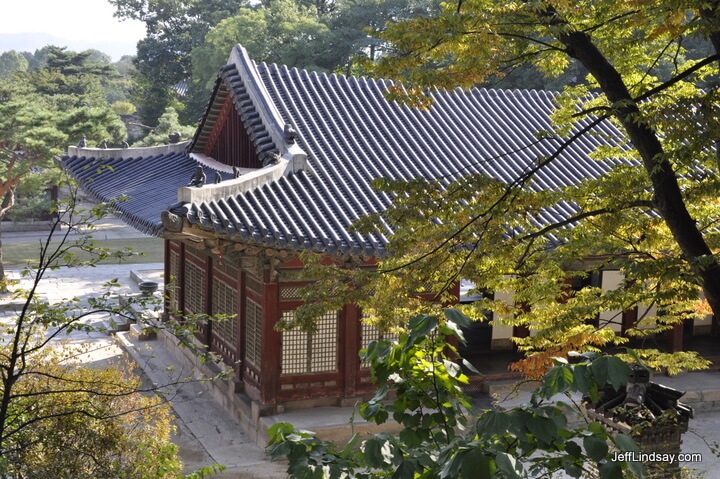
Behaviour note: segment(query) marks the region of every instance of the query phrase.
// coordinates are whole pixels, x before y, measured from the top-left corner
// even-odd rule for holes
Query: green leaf
[[[525,426],[531,415],[527,412],[520,409],[515,409],[517,410],[512,410],[506,413],[510,420],[507,428],[507,432],[516,437],[522,437],[525,433],[526,428]]]
[[[605,440],[599,438],[594,436],[587,436],[583,438],[583,445],[588,456],[593,460],[597,462],[601,461],[607,456],[609,448]]]
[[[582,468],[574,464],[572,464],[565,467],[565,471],[569,476],[574,478],[578,478],[582,477],[583,472],[584,472]]]
[[[644,479],[648,477],[648,474],[644,464],[641,462],[632,461],[628,461],[627,464],[629,469],[634,473],[636,477],[640,479]]]
[[[623,479],[623,475],[622,468],[619,462],[609,461],[598,464],[598,470],[600,474],[600,479]]]
[[[416,316],[409,321],[408,326],[410,333],[403,349],[407,351],[416,345],[417,341],[427,335],[438,326],[438,321],[436,317],[424,314]]]
[[[394,447],[387,439],[377,438],[368,439],[363,446],[363,451],[370,467],[380,468],[384,468],[393,463],[394,459]]]
[[[497,454],[496,460],[496,464],[498,468],[502,471],[507,478],[512,479],[521,479],[522,475],[522,464],[519,462],[512,456],[506,453],[501,453]]]
[[[496,468],[495,462],[491,458],[486,456],[476,449],[472,449],[463,455],[461,466],[460,477],[462,479],[490,479],[495,476]]]
[[[440,478],[457,478],[461,468],[462,464],[462,457],[466,451],[458,451],[453,455],[452,451],[446,450],[449,453],[452,454],[448,461],[447,457],[441,457],[439,462],[443,463],[440,472]]]
[[[418,447],[422,443],[422,439],[414,429],[409,428],[405,428],[400,432],[399,437],[400,441],[408,446],[412,448]]]
[[[473,320],[458,310],[454,308],[448,308],[444,310],[444,314],[447,320],[454,323],[458,326],[464,328],[468,328],[473,324]]]
[[[588,366],[585,364],[579,364],[572,367],[573,379],[573,387],[579,392],[583,394],[588,394],[591,389],[591,381],[589,375]]]
[[[371,438],[366,441],[363,446],[363,452],[367,461],[370,466],[374,468],[378,468],[382,467],[386,464],[384,460],[383,454],[381,451],[383,446],[386,441],[382,441],[376,438]]]
[[[582,455],[582,450],[580,446],[576,443],[571,441],[567,441],[565,445],[565,449],[567,453],[576,458],[580,458]]]
[[[351,438],[343,449],[339,454],[340,457],[344,459],[349,458],[352,453],[360,439],[359,433],[355,433]]]
[[[487,411],[481,416],[477,422],[476,427],[477,434],[485,438],[489,438],[495,436],[501,436],[508,432],[510,428],[511,419],[506,412],[500,411]]]
[[[527,424],[527,428],[535,437],[540,442],[546,444],[552,443],[557,437],[557,427],[555,423],[552,419],[534,416]]]
[[[541,390],[544,397],[549,398],[556,394],[564,392],[570,389],[573,384],[574,380],[573,372],[569,366],[565,365],[558,365],[551,368],[542,380]]]
[[[602,435],[605,433],[605,429],[603,427],[599,422],[595,421],[591,423],[589,423],[587,428],[590,432],[596,435]]]
[[[286,436],[295,433],[295,427],[291,424],[287,422],[278,422],[269,427],[267,433],[271,440],[276,436]]]
[[[625,434],[617,434],[614,438],[615,445],[622,451],[627,452],[640,452],[640,449],[637,443],[629,436]]]
[[[398,467],[394,472],[392,476],[393,479],[413,479],[416,468],[414,463],[411,461],[403,460]]]
[[[619,390],[622,385],[627,384],[630,372],[629,366],[622,360],[614,356],[600,356],[590,364],[590,369],[596,382],[601,387],[609,383],[615,390]]]

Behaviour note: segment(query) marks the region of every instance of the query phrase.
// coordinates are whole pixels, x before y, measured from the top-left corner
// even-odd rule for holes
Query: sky
[[[0,0],[2,4],[0,28],[0,52],[12,49],[18,50],[33,51],[47,44],[45,35],[52,36],[55,44],[59,46],[66,46],[71,50],[78,51],[94,48],[110,55],[113,61],[119,60],[125,54],[134,55],[136,42],[146,35],[143,22],[126,20],[121,21],[113,16],[115,9],[107,0]]]

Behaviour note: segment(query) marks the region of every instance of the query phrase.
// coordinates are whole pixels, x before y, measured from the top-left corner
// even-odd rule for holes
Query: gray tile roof
[[[171,152],[152,156],[102,159],[86,155],[73,155],[62,158],[61,166],[73,176],[83,189],[96,201],[113,202],[117,215],[124,221],[145,234],[158,235],[162,232],[161,212],[177,202],[177,187],[187,185],[196,167],[199,163],[184,152]],[[203,166],[209,182],[213,180],[215,173],[215,169]],[[224,178],[230,178],[230,173],[222,173]]]
[[[552,93],[537,91],[509,91],[478,89],[470,91],[437,92],[433,94],[434,104],[430,109],[422,111],[386,101],[384,95],[390,83],[385,81],[320,74],[273,65],[259,64],[257,70],[272,101],[283,117],[298,133],[298,143],[308,156],[309,172],[300,172],[241,195],[201,204],[192,204],[187,217],[190,222],[249,241],[275,246],[322,251],[384,255],[387,236],[380,234],[365,237],[349,232],[347,227],[364,214],[384,210],[391,199],[370,186],[374,178],[410,179],[419,176],[450,179],[466,173],[482,173],[510,182],[537,163],[537,159],[553,154],[560,144],[559,139],[538,139],[542,132],[552,132],[550,115],[555,108]],[[587,177],[600,175],[610,166],[588,158],[587,154],[605,142],[600,136],[585,135],[536,176],[532,187],[549,188],[572,184]],[[566,202],[538,213],[538,222],[548,222],[571,214],[575,208]],[[610,123],[604,123],[595,129],[616,138],[623,137]]]
[[[307,168],[292,172],[237,195],[188,204],[187,220],[199,226],[241,240],[275,247],[384,256],[388,231],[365,237],[349,231],[349,226],[362,215],[386,209],[392,199],[370,187],[374,178],[412,179],[419,176],[447,180],[469,173],[481,173],[509,183],[558,149],[560,139],[550,136],[554,94],[540,91],[510,91],[479,89],[433,92],[434,103],[428,110],[417,110],[385,100],[389,81],[321,74],[252,62],[239,45],[231,56],[242,68],[232,63],[223,69],[215,93],[191,147],[198,151],[211,125],[219,96],[230,94],[254,137],[258,138],[258,153],[278,148],[266,130],[277,136],[277,126],[267,126],[256,112],[270,107],[297,131],[297,144],[307,155]],[[603,135],[583,135],[533,178],[532,188],[555,188],[602,175],[611,163],[592,160],[587,155],[610,138],[622,139],[621,133],[605,121],[593,129]],[[159,220],[145,203],[155,194],[164,208],[174,201],[175,188],[186,185],[194,165],[186,155],[169,158],[157,158],[152,162],[135,162],[142,176],[162,174],[147,184],[148,191],[136,190],[137,201],[121,205],[134,225],[146,225],[153,234],[159,232]],[[537,213],[539,224],[568,216],[575,210],[572,204],[562,203]]]

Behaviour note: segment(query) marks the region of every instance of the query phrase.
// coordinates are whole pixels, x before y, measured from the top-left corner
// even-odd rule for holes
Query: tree
[[[29,65],[27,59],[19,53],[14,50],[10,50],[2,53],[0,56],[0,79],[7,78],[13,75],[14,73],[22,71],[27,71]]]
[[[303,5],[295,0],[278,0],[259,5],[242,7],[234,14],[224,19],[208,31],[204,41],[193,49],[191,53],[193,74],[187,103],[190,109],[200,115],[205,105],[206,98],[214,85],[218,70],[226,63],[229,51],[238,43],[242,44],[255,60],[281,64],[317,71],[331,71],[344,58],[343,51],[336,49],[331,42],[331,34],[324,20],[314,7]]]
[[[575,62],[587,70],[587,82],[566,88],[554,97],[559,109],[553,116],[556,135],[529,140],[548,143],[548,154],[529,161],[525,170],[509,180],[458,175],[438,181],[393,182],[379,179],[376,185],[396,199],[389,210],[361,222],[357,227],[368,233],[385,224],[390,232],[393,255],[379,264],[380,274],[331,270],[324,286],[309,294],[310,303],[324,290],[343,293],[377,315],[375,320],[386,326],[402,320],[397,304],[411,310],[435,312],[437,307],[417,299],[418,290],[433,296],[439,302],[451,300],[448,287],[461,278],[472,280],[480,291],[513,293],[511,302],[496,296],[478,303],[470,314],[483,321],[488,310],[507,325],[528,328],[535,334],[515,341],[529,356],[520,367],[541,376],[551,357],[573,350],[624,347],[630,337],[645,339],[680,326],[687,319],[720,311],[720,268],[715,254],[718,250],[718,132],[717,97],[720,2],[486,2],[447,4],[439,15],[388,24],[381,37],[393,44],[394,54],[381,57],[377,72],[404,80],[404,86],[391,91],[391,98],[427,105],[422,88],[472,86],[505,69],[529,63],[550,74],[561,74]],[[601,121],[614,123],[624,135],[612,139],[616,146],[599,149],[592,154],[609,169],[603,175],[549,191],[534,182],[536,173],[551,166],[567,144],[595,134],[593,127]],[[657,313],[642,315],[623,337],[609,326],[620,323],[620,315],[595,325],[600,312],[632,310],[635,306],[656,307]],[[602,269],[619,269],[625,277],[616,289],[605,290],[591,283],[591,274]],[[560,222],[542,220],[542,211],[562,203],[570,208]],[[643,353],[678,370],[674,359],[654,348]],[[307,306],[308,319],[320,305]],[[702,367],[702,361],[692,356],[692,367]]]
[[[91,146],[107,139],[118,144],[126,135],[124,125],[105,100],[101,86],[102,78],[111,70],[109,66],[89,61],[89,53],[79,54],[55,47],[48,47],[45,67],[29,72],[20,72],[11,78],[0,81],[0,221],[15,203],[15,189],[26,176],[40,169],[53,168],[52,158],[60,154],[70,141],[79,141],[84,135]],[[4,278],[0,253],[0,282]]]
[[[321,21],[317,12],[311,7],[305,7],[293,0],[279,0],[255,7],[243,7],[234,15],[222,20],[209,31],[202,45],[195,48],[192,52],[194,79],[207,87],[211,86],[217,71],[226,61],[228,53],[235,44],[240,43],[259,61],[283,64],[293,67],[328,70],[336,63],[328,41],[328,27]]]
[[[135,253],[129,249],[114,251],[98,246],[92,235],[96,222],[109,211],[110,205],[99,204],[86,211],[77,208],[77,189],[66,184],[69,190],[68,200],[57,207],[57,215],[46,238],[39,242],[37,261],[27,265],[22,274],[29,285],[25,290],[13,285],[12,298],[18,304],[14,317],[7,316],[3,322],[0,349],[0,478],[42,477],[113,478],[176,478],[181,468],[176,446],[170,442],[171,422],[168,388],[195,379],[178,377],[168,384],[145,385],[131,372],[135,366],[122,361],[104,366],[83,366],[78,358],[92,351],[94,344],[77,341],[77,336],[68,338],[67,334],[108,332],[93,323],[93,315],[107,313],[113,320],[135,318],[145,327],[165,328],[175,334],[183,345],[196,333],[193,323],[178,325],[167,323],[156,325],[146,323],[144,317],[136,318],[133,309],[159,309],[161,300],[146,296],[128,297],[121,303],[114,292],[119,284],[115,279],[97,287],[97,295],[81,300],[76,297],[51,304],[44,302],[37,293],[49,270],[64,267],[91,267],[106,258],[122,261]],[[212,465],[188,476],[196,479],[223,470],[223,466]],[[195,351],[201,358],[208,359],[208,352]]]
[[[137,378],[119,369],[95,369],[79,366],[75,360],[85,349],[62,345],[66,333],[77,331],[94,331],[85,319],[96,312],[129,315],[112,300],[113,282],[108,283],[84,307],[76,297],[59,304],[45,304],[35,294],[48,269],[63,266],[90,266],[113,253],[97,246],[88,233],[71,240],[71,236],[79,227],[92,229],[93,221],[104,214],[106,206],[100,205],[87,213],[75,209],[75,192],[71,190],[70,202],[58,214],[46,239],[40,243],[37,264],[29,265],[23,274],[30,279],[29,290],[14,289],[13,296],[21,305],[14,318],[3,323],[3,341],[0,349],[0,477],[25,477],[31,471],[34,476],[46,471],[57,477],[169,477],[180,470],[175,447],[169,442],[170,420],[163,398],[142,395],[154,389],[142,388]],[[88,258],[78,257],[77,252],[84,252]],[[122,259],[129,252],[120,252],[118,258]]]
[[[158,396],[142,394],[139,379],[121,370],[130,371],[133,366],[120,364],[100,369],[68,364],[68,354],[62,350],[45,352],[31,359],[15,389],[15,398],[8,411],[9,425],[0,466],[0,477],[68,477],[92,479],[125,477],[150,478],[177,478],[182,465],[177,456],[177,447],[170,440],[172,416],[168,405]],[[52,411],[46,417],[27,411]],[[7,349],[1,353],[7,358]],[[18,433],[12,434],[15,427]]]
[[[360,354],[370,365],[378,390],[374,396],[359,407],[362,418],[382,425],[392,418],[400,425],[398,434],[379,433],[362,439],[358,433],[342,448],[332,442],[320,440],[312,432],[296,430],[290,423],[277,423],[269,429],[268,451],[274,459],[288,459],[288,473],[292,478],[341,477],[374,478],[493,478],[550,477],[561,471],[574,478],[592,474],[594,465],[602,479],[626,477],[624,471],[642,476],[644,472],[640,464],[612,460],[609,442],[620,451],[640,451],[632,438],[623,434],[609,435],[599,423],[578,421],[574,426],[569,408],[574,399],[563,403],[550,399],[557,394],[579,393],[594,402],[606,384],[618,391],[628,382],[629,370],[628,365],[616,357],[604,356],[575,366],[560,362],[550,370],[528,404],[507,409],[477,411],[462,390],[468,379],[457,359],[457,350],[450,344],[463,339],[460,330],[472,321],[455,309],[447,309],[442,316],[420,315],[409,320],[405,331],[396,342],[384,341],[373,342]]]
[[[361,68],[365,65],[360,59],[366,59],[372,62],[376,61],[381,55],[385,54],[390,44],[371,32],[383,29],[386,23],[409,19],[419,15],[430,15],[439,8],[439,3],[431,0],[341,0],[335,4],[335,8],[327,20],[330,31],[333,50],[340,53],[335,69],[344,67],[344,73],[355,73],[352,68]]]
[[[159,118],[158,125],[154,130],[134,146],[151,146],[168,144],[171,141],[170,136],[178,133],[180,141],[185,141],[191,138],[195,131],[193,127],[181,125],[179,121],[177,112],[172,107],[168,107],[163,115]]]
[[[221,20],[234,14],[240,6],[248,5],[245,1],[239,2],[235,0],[214,0],[210,1],[192,0],[175,1],[167,0],[153,1],[109,0],[116,8],[116,16],[120,18],[140,20],[146,24],[147,37],[139,42],[135,63],[138,73],[136,80],[140,87],[136,94],[135,103],[139,106],[142,122],[147,125],[155,125],[167,106],[179,106],[172,104],[174,99],[172,92],[173,86],[190,78],[192,70],[190,52],[203,41],[206,33]],[[193,112],[183,121],[195,121],[198,112]]]

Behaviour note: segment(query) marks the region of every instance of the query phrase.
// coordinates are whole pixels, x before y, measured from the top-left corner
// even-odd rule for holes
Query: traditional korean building
[[[233,320],[205,324],[200,340],[234,368],[239,391],[266,412],[294,404],[349,404],[371,389],[368,373],[358,358],[358,352],[379,334],[361,322],[362,312],[352,304],[319,319],[316,333],[274,330],[279,318],[290,316],[301,303],[299,274],[303,266],[296,254],[305,250],[359,266],[370,266],[387,252],[388,238],[380,233],[366,236],[351,232],[349,226],[361,216],[387,208],[391,198],[371,188],[372,179],[383,177],[398,179],[452,177],[459,174],[480,173],[509,182],[537,160],[557,150],[559,140],[538,133],[552,131],[553,93],[511,90],[434,91],[432,108],[416,110],[385,99],[389,81],[328,75],[254,62],[241,46],[236,46],[220,72],[205,114],[192,141],[158,148],[111,150],[70,148],[62,164],[89,194],[104,202],[123,195],[126,199],[116,204],[120,217],[140,231],[165,238],[165,279],[174,281],[167,306],[168,315],[200,313],[234,315]],[[587,156],[605,140],[622,134],[606,121],[594,127],[604,135],[584,135],[561,152],[559,157],[536,175],[537,185],[549,188],[571,184],[589,176],[601,175],[609,166]],[[498,323],[478,336],[478,348],[510,348],[510,336],[524,333]],[[611,289],[620,280],[617,271],[594,274],[591,281]],[[543,213],[549,222],[572,213],[572,205],[561,203]],[[608,315],[623,314],[624,325],[630,324],[636,311],[602,313]]]

